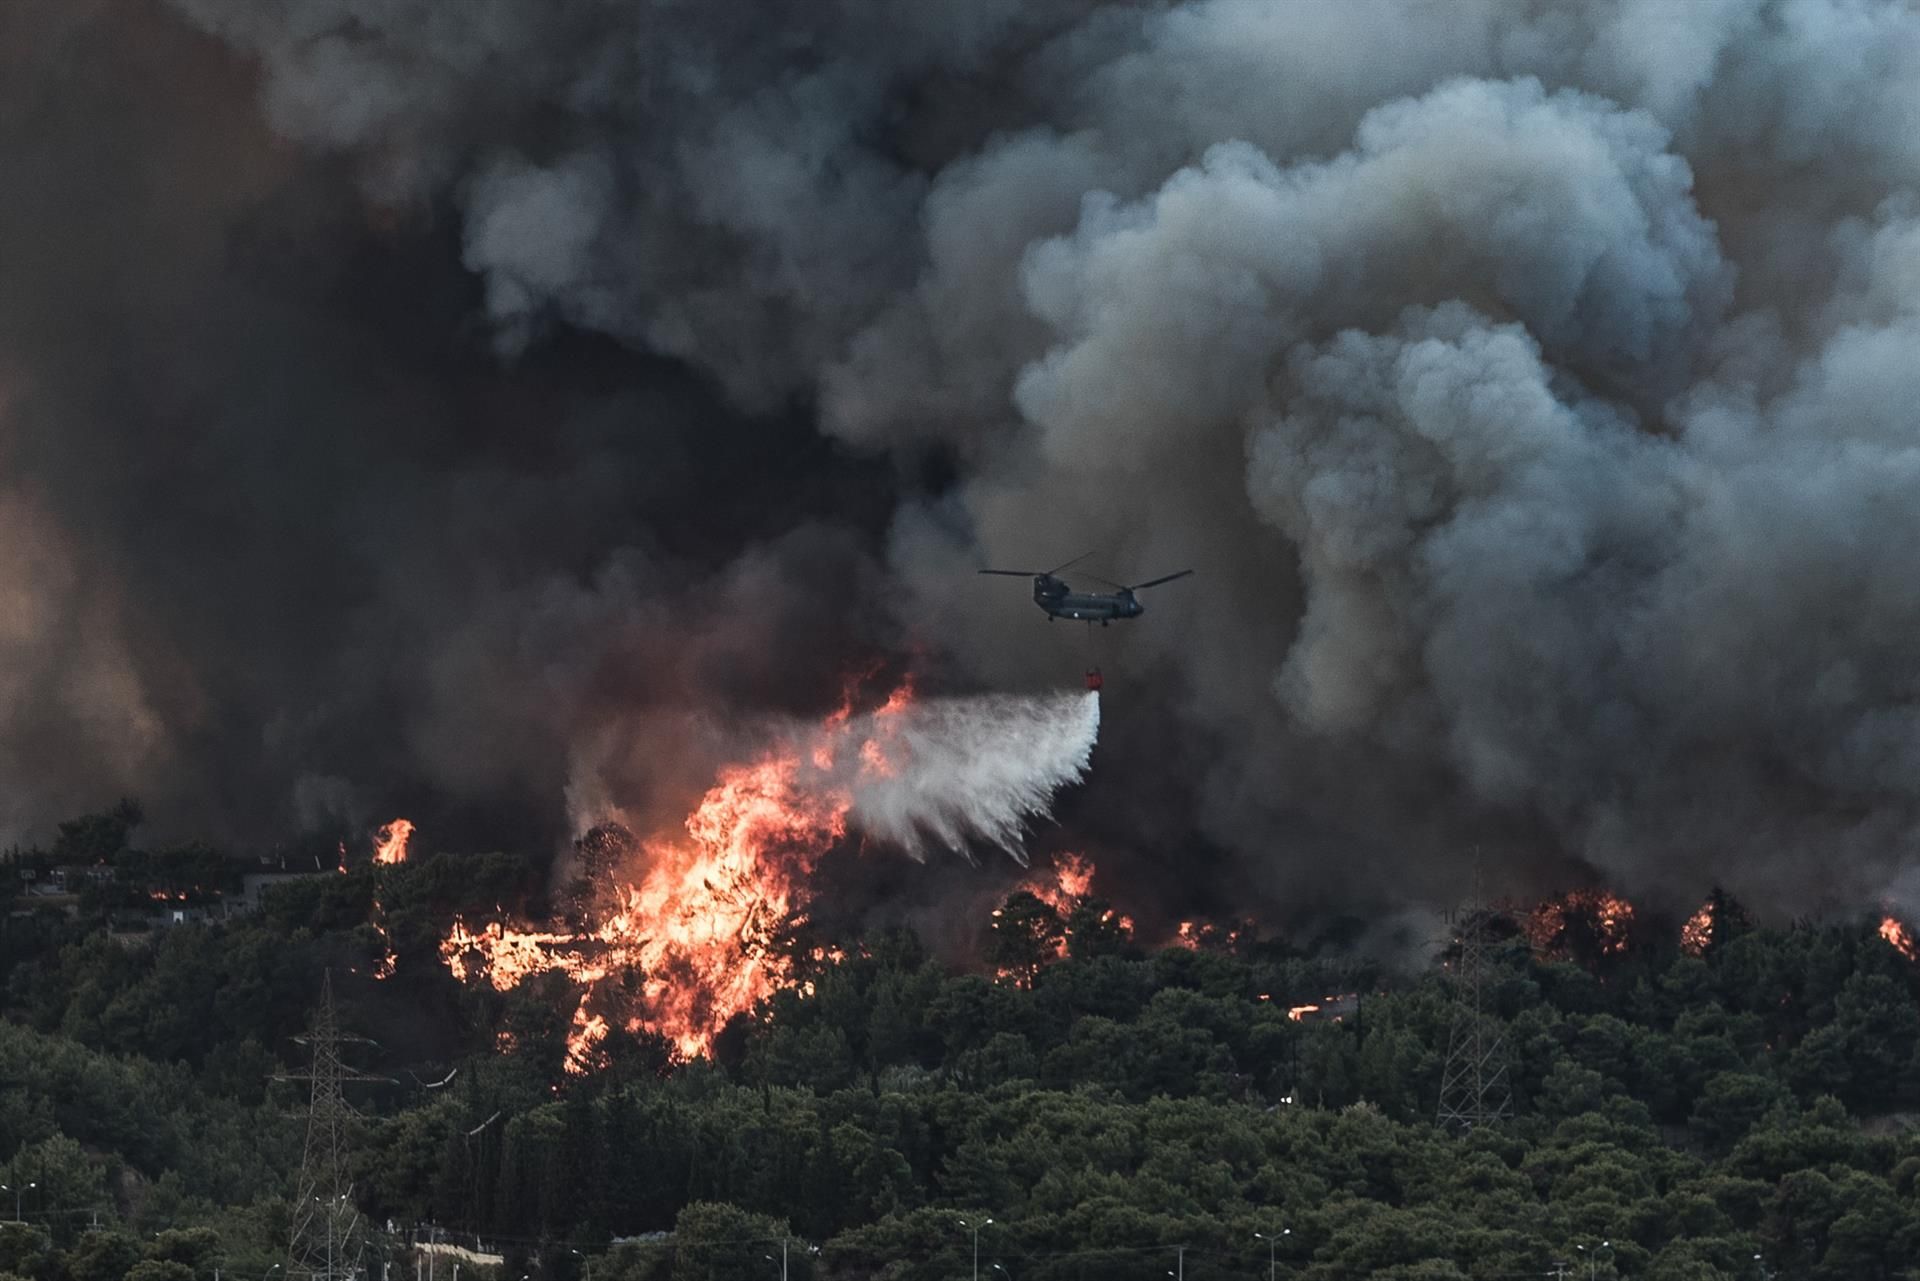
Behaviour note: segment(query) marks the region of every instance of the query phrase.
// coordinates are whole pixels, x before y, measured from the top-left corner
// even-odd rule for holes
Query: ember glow
[[[1178,923],[1174,933],[1163,946],[1192,951],[1209,950],[1232,950],[1239,945],[1245,932],[1242,928],[1207,922],[1184,920]]]
[[[414,829],[414,823],[404,818],[398,818],[380,828],[377,835],[374,862],[378,864],[398,864],[406,861],[409,841]]]
[[[1097,729],[1097,703],[998,699],[924,705],[902,684],[871,712],[856,715],[851,699],[816,726],[784,733],[753,762],[726,767],[683,823],[683,833],[619,846],[577,929],[536,929],[496,920],[476,927],[457,919],[439,949],[452,974],[506,991],[537,975],[561,971],[578,987],[565,1068],[578,1075],[604,1061],[603,1044],[614,1027],[661,1034],[684,1059],[705,1053],[726,1023],[783,988],[805,984],[800,968],[834,962],[837,951],[797,958],[785,945],[787,929],[807,919],[810,877],[826,854],[848,839],[851,819],[868,806],[868,826],[908,849],[916,821],[948,841],[967,832],[1003,845],[1061,784],[1081,776]],[[953,759],[978,758],[995,769],[956,770]]]
[[[382,956],[377,960],[371,972],[371,977],[380,982],[390,978],[396,973],[398,957],[394,949],[392,939],[385,925],[382,911],[376,901],[375,907],[376,913],[373,926],[381,940],[383,948]]]
[[[1893,914],[1885,914],[1879,926],[1879,934],[1887,943],[1910,961],[1920,960],[1920,950],[1917,950],[1915,940],[1907,928]]]

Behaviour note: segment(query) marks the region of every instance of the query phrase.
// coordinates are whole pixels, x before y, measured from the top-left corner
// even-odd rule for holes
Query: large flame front
[[[626,1019],[630,1030],[648,1027],[667,1037],[685,1057],[704,1052],[728,1018],[770,995],[791,978],[793,960],[776,946],[776,930],[798,913],[799,886],[823,854],[845,835],[849,795],[803,787],[800,757],[782,752],[749,766],[726,769],[685,822],[686,839],[645,844],[643,879],[614,890],[614,908],[596,926],[581,932],[519,930],[494,921],[477,932],[458,920],[440,949],[453,974],[464,979],[480,974],[502,992],[535,975],[559,969],[584,986],[569,1042],[568,1068],[578,1073],[591,1067],[610,1026],[604,1016],[588,1012],[597,983],[620,971],[641,975],[641,1007]]]
[[[868,812],[868,827],[905,844],[916,822],[945,840],[964,832],[1002,844],[1063,783],[1081,776],[1098,727],[1097,707],[1080,698],[1028,700],[1024,714],[1004,698],[922,707],[904,686],[869,714],[853,716],[850,702],[810,731],[789,733],[753,763],[725,768],[684,823],[685,836],[623,844],[605,873],[617,883],[598,888],[583,927],[567,930],[521,929],[496,921],[476,929],[457,919],[440,950],[456,978],[483,978],[503,992],[536,975],[559,970],[581,987],[568,1040],[567,1070],[579,1075],[602,1062],[602,1045],[614,1025],[662,1034],[684,1058],[704,1053],[725,1023],[795,981],[796,958],[780,944],[783,927],[805,920],[809,877],[824,855],[847,837],[850,816]],[[954,727],[975,734],[974,755],[1001,755],[1005,770],[970,773],[952,768],[952,759],[970,745],[955,741]]]

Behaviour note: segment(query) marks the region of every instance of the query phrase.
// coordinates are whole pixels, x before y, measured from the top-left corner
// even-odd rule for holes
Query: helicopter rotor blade
[[[985,575],[993,575],[1027,577],[1039,577],[1044,575],[1037,571],[1025,571],[994,569],[980,569],[979,573]]]
[[[1050,576],[1058,573],[1088,558],[1094,553],[1090,551],[1074,558],[1045,573]]]
[[[1167,583],[1191,574],[1195,571],[1189,568],[1175,573],[1130,586],[1123,590],[1137,591]]]

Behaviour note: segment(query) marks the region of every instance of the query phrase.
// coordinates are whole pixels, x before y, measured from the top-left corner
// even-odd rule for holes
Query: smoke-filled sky
[[[1111,680],[1091,785],[1067,814],[1139,859],[1204,861],[1225,895],[1269,903],[1429,902],[1453,894],[1478,842],[1495,883],[1524,890],[1582,875],[1680,902],[1719,882],[1768,911],[1854,906],[1902,889],[1920,810],[1920,421],[1920,11],[1870,0],[1031,0],[709,4],[631,0],[13,0],[0,19],[0,835],[21,836],[126,791],[177,827],[241,840],[424,806],[500,842],[553,839],[570,778],[626,761],[632,790],[685,788],[685,726],[826,706],[849,665],[909,654],[952,687],[1034,690],[1077,680],[1087,637],[1043,622],[1016,581],[975,578],[979,565],[1045,566],[1094,549],[1093,570],[1128,582],[1193,564],[1198,575],[1149,594],[1147,617],[1095,637]]]

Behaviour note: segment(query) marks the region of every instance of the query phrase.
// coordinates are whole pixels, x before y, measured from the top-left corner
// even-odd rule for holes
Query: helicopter
[[[1145,608],[1135,597],[1136,592],[1176,580],[1195,572],[1188,569],[1132,585],[1121,585],[1091,574],[1086,576],[1115,589],[1111,592],[1074,592],[1056,575],[1092,554],[1087,553],[1049,571],[982,569],[981,574],[1033,578],[1033,600],[1048,616],[1050,621],[1061,618],[1099,623],[1104,627],[1117,620],[1122,621],[1140,616]]]

